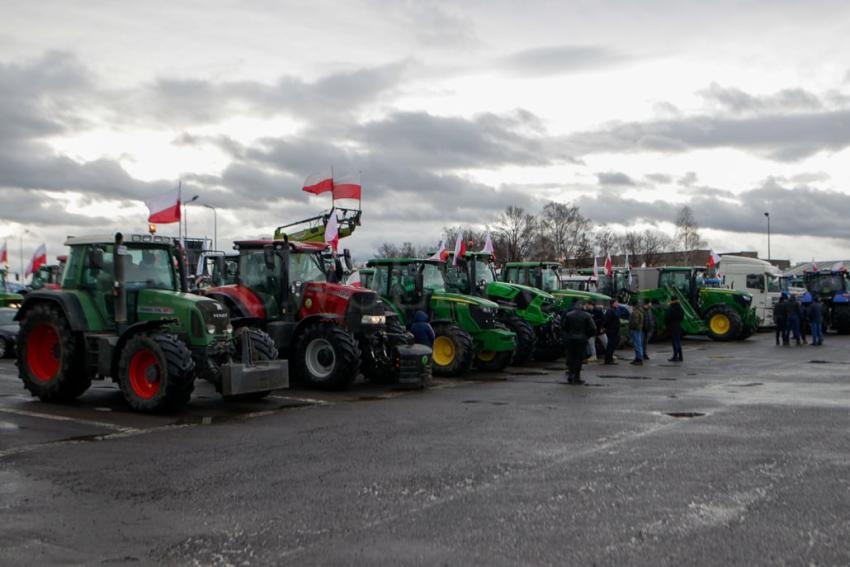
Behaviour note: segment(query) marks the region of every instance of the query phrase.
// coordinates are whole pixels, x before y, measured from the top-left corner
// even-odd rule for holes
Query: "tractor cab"
[[[238,255],[234,254],[229,254],[223,251],[210,251],[203,251],[199,256],[193,281],[193,286],[195,290],[202,290],[223,285],[235,284],[236,282],[238,267]]]
[[[0,267],[0,307],[19,308],[23,300],[23,295],[14,292],[12,287],[7,280],[7,270]]]
[[[819,298],[824,307],[824,328],[834,330],[840,334],[850,334],[850,274],[845,270],[822,270],[816,272],[812,271],[804,272],[803,277],[805,287],[808,293]]]
[[[59,264],[52,264],[48,265],[41,265],[33,275],[30,287],[32,290],[45,289],[59,289],[61,280],[61,270]]]
[[[611,297],[603,294],[590,291],[580,291],[563,287],[559,270],[560,266],[557,262],[542,262],[511,262],[505,265],[502,272],[502,277],[504,281],[532,286],[545,291],[553,295],[557,302],[557,310],[562,311],[569,310],[575,301],[581,301],[585,302],[592,301],[603,307],[610,304]]]
[[[434,294],[446,293],[447,287],[446,280],[439,261],[423,260],[408,258],[397,258],[395,259],[376,259],[369,261],[365,270],[361,270],[362,285],[375,291],[391,303],[399,317],[401,324],[407,326],[413,322],[416,311],[422,311],[431,316],[431,299]]]

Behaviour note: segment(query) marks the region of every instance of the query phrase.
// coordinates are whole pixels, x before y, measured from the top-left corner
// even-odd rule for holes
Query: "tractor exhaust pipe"
[[[178,273],[179,277],[180,291],[184,292],[188,292],[188,276],[187,272],[188,268],[188,261],[185,249],[182,242],[179,240],[177,241]]]
[[[115,298],[114,309],[115,320],[119,330],[126,326],[127,320],[127,298],[125,280],[125,267],[126,249],[123,244],[123,234],[119,232],[115,234],[114,291]]]

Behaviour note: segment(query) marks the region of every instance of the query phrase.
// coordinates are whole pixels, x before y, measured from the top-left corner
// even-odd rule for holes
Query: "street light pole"
[[[215,207],[208,204],[203,204],[203,206],[212,210],[214,214],[214,240],[213,249],[218,251],[217,242],[217,210]]]
[[[770,263],[772,257],[771,252],[771,245],[770,238],[771,240],[770,225],[770,216],[769,212],[764,212],[764,216],[766,217],[767,221],[767,230],[768,252],[768,257],[767,259]]]

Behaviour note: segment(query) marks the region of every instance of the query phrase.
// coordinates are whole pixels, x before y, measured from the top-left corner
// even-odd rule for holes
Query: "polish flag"
[[[334,188],[332,169],[328,169],[316,174],[308,176],[305,180],[301,190],[315,194],[320,194],[326,192],[332,192]]]
[[[456,266],[459,260],[466,252],[466,244],[463,238],[463,233],[458,234],[454,251],[453,266]]]
[[[595,254],[594,256],[593,275],[594,280],[598,280],[599,269],[598,262],[598,258]]]
[[[150,213],[148,220],[149,223],[156,223],[165,224],[179,222],[181,219],[181,188],[179,185],[176,189],[165,194],[157,196],[145,201]]]
[[[3,244],[0,248],[0,264],[7,265],[8,265],[8,252],[7,243],[5,240]]]
[[[332,180],[332,191],[334,200],[341,199],[352,199],[361,200],[362,188],[359,178],[359,175],[351,174],[346,174],[337,179]]]
[[[335,253],[337,250],[339,239],[339,225],[335,210],[331,210],[330,216],[325,229],[325,244],[330,246]]]
[[[431,256],[426,259],[430,260],[434,260],[444,262],[446,261],[448,255],[445,247],[445,243],[442,239],[439,244],[437,252]]]
[[[488,231],[485,238],[485,243],[484,247],[481,252],[489,254],[491,257],[495,258],[495,251],[490,232]]]
[[[610,277],[613,276],[613,265],[612,260],[610,254],[608,254],[606,258],[604,266],[605,268],[606,275]]]
[[[820,270],[819,269],[814,259],[812,259],[812,263],[811,265],[812,271],[816,272]]]
[[[34,274],[41,266],[46,264],[47,262],[46,244],[42,243],[36,250],[33,255],[32,259],[26,270],[25,275]]]
[[[835,263],[832,267],[832,271],[845,271],[846,269],[843,263],[843,262],[840,261]],[[2,251],[0,251],[0,261],[2,261]]]
[[[718,255],[712,250],[709,257],[708,264],[708,268],[714,268],[718,265],[720,260],[720,256]]]

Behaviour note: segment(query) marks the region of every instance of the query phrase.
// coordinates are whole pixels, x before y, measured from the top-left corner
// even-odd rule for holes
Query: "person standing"
[[[633,365],[643,365],[643,331],[645,318],[642,304],[638,303],[633,307],[631,315],[629,319],[629,329],[630,337],[632,341],[635,354],[634,360],[630,363]]]
[[[605,329],[605,313],[602,307],[592,302],[593,305],[592,314],[597,330],[597,336],[593,339],[595,343],[598,339],[601,352],[597,351],[597,355],[601,354],[603,359],[608,344]]]
[[[809,322],[811,327],[812,346],[821,346],[823,342],[823,308],[817,296],[813,296],[811,305],[809,306],[808,313]]]
[[[673,352],[673,357],[668,361],[673,362],[682,362],[683,360],[681,343],[682,333],[681,325],[684,318],[684,311],[676,296],[671,298],[666,317],[666,324],[671,336]]]
[[[566,384],[585,384],[581,377],[581,370],[589,339],[596,336],[596,328],[592,316],[584,307],[581,302],[575,302],[572,308],[561,320],[562,331],[566,346]]]
[[[643,346],[642,351],[644,360],[649,360],[650,358],[648,354],[648,345],[654,336],[656,327],[656,321],[654,311],[658,304],[658,300],[653,298],[646,307],[644,311],[643,342]]]
[[[414,343],[424,345],[432,348],[435,340],[435,334],[433,329],[429,322],[429,316],[423,311],[417,310],[414,315],[414,321],[410,329],[414,336]]]
[[[800,329],[801,311],[800,304],[797,300],[795,295],[792,294],[788,302],[788,328],[785,333],[793,336],[796,342],[797,346],[801,345]],[[789,339],[786,343],[790,342],[790,336]]]
[[[812,299],[812,295],[807,292],[800,298],[800,308],[801,312],[800,321],[800,335],[803,344],[808,344],[807,337],[807,328],[810,327],[809,316],[809,311]]]
[[[774,307],[774,322],[776,329],[776,345],[780,346],[780,339],[783,346],[788,344],[787,334],[788,312],[787,295],[783,292],[780,296],[778,302]]]
[[[605,353],[605,364],[610,365],[617,364],[614,360],[614,354],[619,344],[620,332],[620,306],[618,301],[614,299],[605,314],[604,323],[605,334],[607,343]]]

